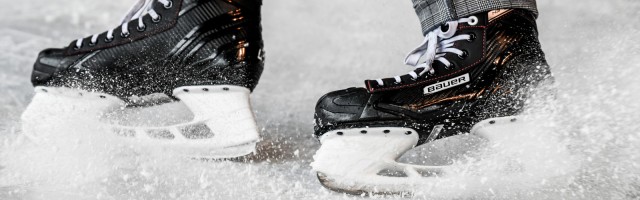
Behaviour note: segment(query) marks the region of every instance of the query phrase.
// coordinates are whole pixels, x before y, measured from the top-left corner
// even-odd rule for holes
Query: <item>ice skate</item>
[[[322,145],[314,157],[312,165],[323,185],[332,190],[355,194],[409,194],[421,188],[428,188],[448,175],[448,166],[423,166],[400,163],[396,160],[414,147],[447,137],[468,133],[486,138],[489,142],[498,143],[507,135],[521,127],[533,125],[526,118],[519,116],[526,101],[538,85],[553,79],[540,46],[534,15],[529,11],[513,9],[487,12],[451,21],[428,33],[423,43],[407,57],[406,63],[417,68],[406,75],[365,81],[366,88],[351,88],[330,93],[321,98],[316,106],[315,123],[315,133]]]
[[[263,45],[261,33],[260,0],[216,0],[204,1],[182,0],[140,0],[123,19],[122,25],[108,31],[74,41],[69,46],[58,49],[48,49],[41,52],[35,64],[32,77],[36,95],[22,116],[24,133],[37,139],[37,133],[46,132],[47,119],[69,116],[81,116],[98,120],[108,113],[131,106],[149,104],[140,100],[161,94],[184,103],[191,111],[194,117],[190,122],[162,127],[130,127],[101,121],[115,134],[135,143],[156,146],[188,156],[215,158],[229,158],[243,156],[254,152],[259,135],[249,100],[250,93],[256,86],[263,70]]]

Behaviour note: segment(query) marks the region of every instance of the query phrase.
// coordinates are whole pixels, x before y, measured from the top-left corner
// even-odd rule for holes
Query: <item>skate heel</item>
[[[250,90],[244,87],[224,85],[220,86],[187,86],[174,89],[173,95],[190,109],[194,117],[190,122],[164,127],[137,127],[115,126],[115,131],[118,135],[135,138],[133,144],[143,144],[154,147],[161,147],[166,151],[173,152],[185,156],[207,158],[231,158],[243,156],[253,153],[259,139],[259,135],[255,119],[249,101]]]

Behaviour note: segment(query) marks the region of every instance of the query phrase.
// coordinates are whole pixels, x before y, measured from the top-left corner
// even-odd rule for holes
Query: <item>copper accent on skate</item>
[[[496,94],[505,95],[513,93],[513,90],[509,88],[504,88],[500,85],[499,84],[495,86],[491,93],[492,94]],[[500,93],[497,92],[502,92]]]
[[[442,103],[451,101],[466,100],[470,100],[475,99],[479,97],[483,94],[485,93],[486,89],[483,89],[477,92],[459,95],[450,97],[431,99],[421,102],[415,104],[411,104],[407,105],[407,107],[413,110],[418,110],[431,106]]]
[[[245,17],[241,15],[243,14],[241,9],[237,9],[235,10],[229,11],[227,14],[231,16],[233,16],[232,21],[236,22],[239,21],[243,20],[244,18]]]
[[[235,21],[233,22],[243,20],[244,18],[244,16],[238,16],[240,17],[236,17],[231,20]]]
[[[241,9],[235,9],[237,10],[232,10],[227,13],[228,14],[232,16],[240,16],[242,14]]]
[[[507,53],[504,57],[500,58],[496,58],[493,62],[493,64],[498,65],[505,66],[507,61],[512,60],[513,54],[514,53],[508,52]]]
[[[498,91],[498,90],[502,88],[502,86],[498,85],[493,89],[494,90],[490,93],[492,94],[496,94]]]
[[[470,100],[477,99],[487,92],[490,88],[484,88],[476,92],[458,95],[457,96],[447,97],[442,98],[428,99],[422,102],[411,104],[404,106],[412,110],[418,110],[423,109],[427,107],[442,103],[454,101],[465,100]],[[491,89],[489,93],[492,94],[497,94],[502,88],[503,90],[502,86],[498,85]],[[506,93],[510,93],[512,91],[508,90],[507,89]]]
[[[244,41],[240,41],[237,46],[238,50],[237,55],[237,60],[240,61],[244,61],[246,57],[246,48],[248,44]]]
[[[512,9],[498,9],[500,10],[495,10],[489,11],[488,15],[489,21],[490,22],[512,11]]]

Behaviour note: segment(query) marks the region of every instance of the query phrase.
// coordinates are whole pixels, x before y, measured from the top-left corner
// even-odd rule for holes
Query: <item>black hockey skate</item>
[[[37,129],[44,118],[62,118],[81,114],[85,117],[89,115],[97,118],[114,110],[143,103],[148,95],[164,94],[181,101],[192,111],[194,117],[191,122],[164,127],[130,127],[115,125],[107,126],[122,136],[129,137],[137,142],[166,146],[188,155],[225,158],[241,156],[253,152],[259,137],[255,121],[249,103],[249,94],[256,86],[263,70],[263,43],[261,33],[260,0],[140,0],[131,10],[120,26],[105,32],[73,41],[69,46],[58,49],[47,49],[41,52],[34,66],[32,80],[37,94],[23,116],[26,135],[48,131]],[[43,111],[52,115],[42,115]]]
[[[441,138],[470,132],[474,124],[478,127],[488,124],[509,123],[518,119],[513,117],[521,113],[525,102],[531,95],[536,86],[553,79],[540,45],[534,15],[525,10],[499,10],[488,13],[483,13],[449,22],[427,34],[424,43],[409,55],[406,62],[417,68],[408,74],[391,78],[365,81],[366,88],[353,88],[332,92],[321,98],[316,106],[315,121],[315,134],[323,144],[312,165],[317,172],[323,185],[331,189],[351,193],[402,193],[433,183],[430,179],[443,173],[447,167],[427,167],[399,163],[395,160],[412,148]],[[381,175],[383,171],[399,171],[401,176],[392,177]],[[426,61],[420,65],[421,57]]]

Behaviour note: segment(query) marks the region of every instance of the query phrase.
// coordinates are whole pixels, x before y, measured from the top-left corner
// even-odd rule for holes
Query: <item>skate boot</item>
[[[142,100],[161,94],[180,101],[192,111],[193,118],[190,122],[163,127],[131,127],[112,124],[108,126],[117,134],[137,143],[160,146],[191,156],[201,156],[209,158],[225,158],[242,156],[252,153],[259,138],[257,127],[249,102],[249,95],[256,86],[263,70],[263,43],[261,33],[260,0],[140,0],[125,17],[121,25],[108,31],[73,41],[68,47],[44,50],[38,56],[32,75],[32,82],[35,87],[36,95],[22,117],[25,133],[39,133],[47,130],[32,130],[47,119],[78,115],[99,118],[107,113],[133,105],[145,104]]]
[[[446,167],[438,166],[429,167],[398,163],[397,159],[412,148],[442,138],[470,132],[476,124],[476,131],[489,124],[507,124],[518,120],[516,116],[521,113],[525,102],[539,84],[551,80],[552,76],[539,42],[535,16],[529,11],[515,9],[486,12],[445,23],[439,28],[428,33],[423,43],[407,57],[406,63],[416,68],[410,73],[396,77],[365,81],[365,88],[353,88],[332,92],[321,98],[317,104],[315,116],[315,134],[323,145],[314,157],[315,161],[312,165],[323,185],[334,190],[356,194],[366,193],[391,194],[410,192],[412,188],[423,188],[446,171]]]

